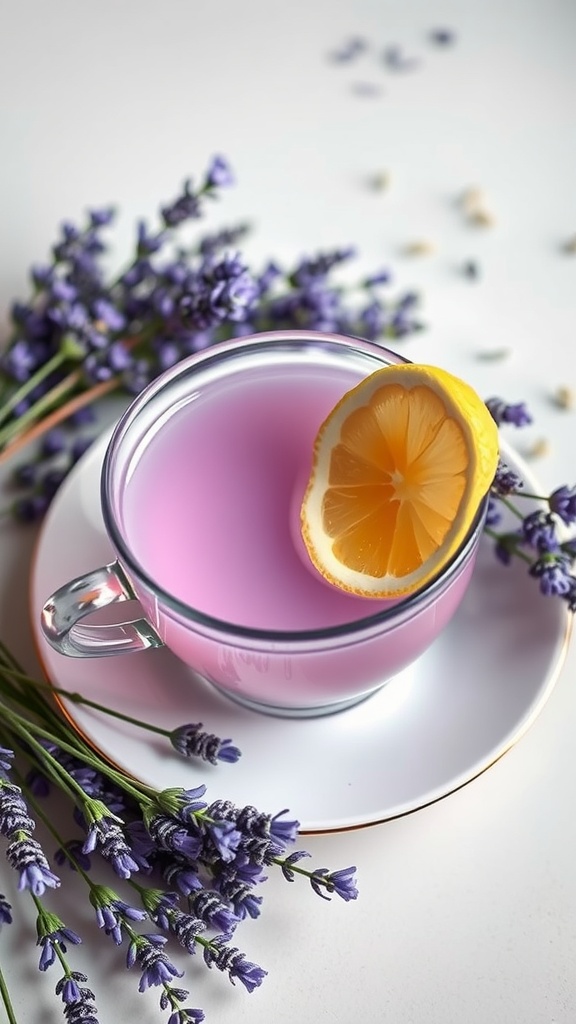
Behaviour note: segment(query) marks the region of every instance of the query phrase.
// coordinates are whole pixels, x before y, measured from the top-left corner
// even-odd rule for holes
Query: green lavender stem
[[[53,372],[60,368],[69,357],[68,353],[60,348],[47,362],[40,366],[38,370],[7,399],[0,411],[0,422],[4,422],[18,404],[39,384],[48,376]],[[18,421],[21,422],[22,418],[21,416]]]
[[[50,411],[60,400],[77,386],[78,380],[75,374],[71,374],[68,378],[58,383],[15,421],[6,424],[0,432],[0,448],[9,443],[13,438],[22,433],[23,429],[35,422],[46,412]]]
[[[327,887],[329,883],[323,875],[318,874],[313,870],[309,870],[299,865],[299,864],[290,862],[288,866],[290,871],[301,875],[318,883]],[[273,857],[272,862],[282,868],[288,863],[285,859],[278,857]]]
[[[78,793],[83,804],[86,800],[86,794],[62,767],[38,741],[36,735],[56,743],[61,750],[71,754],[110,779],[141,804],[151,804],[155,791],[149,787],[132,785],[125,776],[100,759],[81,743],[72,744],[60,736],[55,737],[53,733],[28,719],[22,717],[4,705],[3,710],[4,719],[3,732],[10,731],[21,737],[24,744],[33,747],[36,755],[42,764],[50,766],[52,776],[55,772],[61,779],[60,785],[67,790],[72,789]]]
[[[8,1024],[18,1024],[17,1020],[10,997],[8,988],[0,965],[0,993],[7,1015],[7,1020]]]
[[[87,706],[115,718],[162,736],[169,738],[172,731],[123,713],[85,697],[78,692],[72,691],[33,679],[24,672],[4,666],[0,671],[12,678],[28,684],[28,688],[45,690],[65,697],[75,704]]]
[[[499,501],[514,515],[519,519],[523,519],[523,515],[508,498],[503,495],[496,495]],[[534,495],[529,497],[535,497]]]

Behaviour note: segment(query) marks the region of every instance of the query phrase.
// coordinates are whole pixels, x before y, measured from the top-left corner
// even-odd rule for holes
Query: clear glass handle
[[[61,654],[71,657],[103,657],[164,646],[163,642],[150,624],[144,619],[109,625],[77,625],[84,617],[111,604],[137,598],[130,583],[118,561],[114,562],[80,576],[61,587],[46,601],[41,614],[41,624],[44,635],[51,646]]]

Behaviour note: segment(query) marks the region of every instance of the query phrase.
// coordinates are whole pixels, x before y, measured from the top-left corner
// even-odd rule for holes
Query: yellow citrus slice
[[[343,397],[321,426],[315,442],[312,471],[301,509],[301,532],[311,560],[324,578],[340,588],[365,597],[395,598],[417,590],[439,573],[461,546],[493,479],[497,466],[499,450],[497,427],[483,401],[467,383],[437,367],[409,363],[377,370]]]

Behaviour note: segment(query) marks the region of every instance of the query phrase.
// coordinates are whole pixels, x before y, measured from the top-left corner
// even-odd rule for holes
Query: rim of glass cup
[[[294,342],[328,343],[337,346],[358,348],[385,363],[400,364],[412,361],[378,344],[353,335],[348,336],[309,330],[279,330],[248,335],[215,344],[182,360],[156,378],[139,393],[120,418],[109,441],[104,458],[101,477],[101,504],[106,530],[117,552],[121,564],[157,596],[168,609],[187,620],[227,636],[266,642],[298,643],[354,636],[384,624],[404,620],[422,604],[434,599],[469,556],[481,529],[488,496],[483,499],[466,537],[448,563],[423,587],[397,601],[389,608],[334,626],[305,630],[270,630],[245,626],[212,616],[183,602],[161,587],[146,571],[132,554],[110,510],[110,480],[115,449],[139,411],[151,398],[170,386],[173,381],[204,363],[225,359],[235,352]]]

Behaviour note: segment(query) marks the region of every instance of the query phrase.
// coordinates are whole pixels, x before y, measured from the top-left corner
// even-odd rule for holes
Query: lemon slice
[[[414,592],[436,576],[455,554],[468,533],[496,472],[499,450],[497,426],[480,397],[467,383],[439,368],[411,363],[385,367],[366,378],[340,400],[320,428],[315,442],[312,470],[301,508],[301,533],[311,560],[325,579],[342,589],[365,597],[394,598]]]

